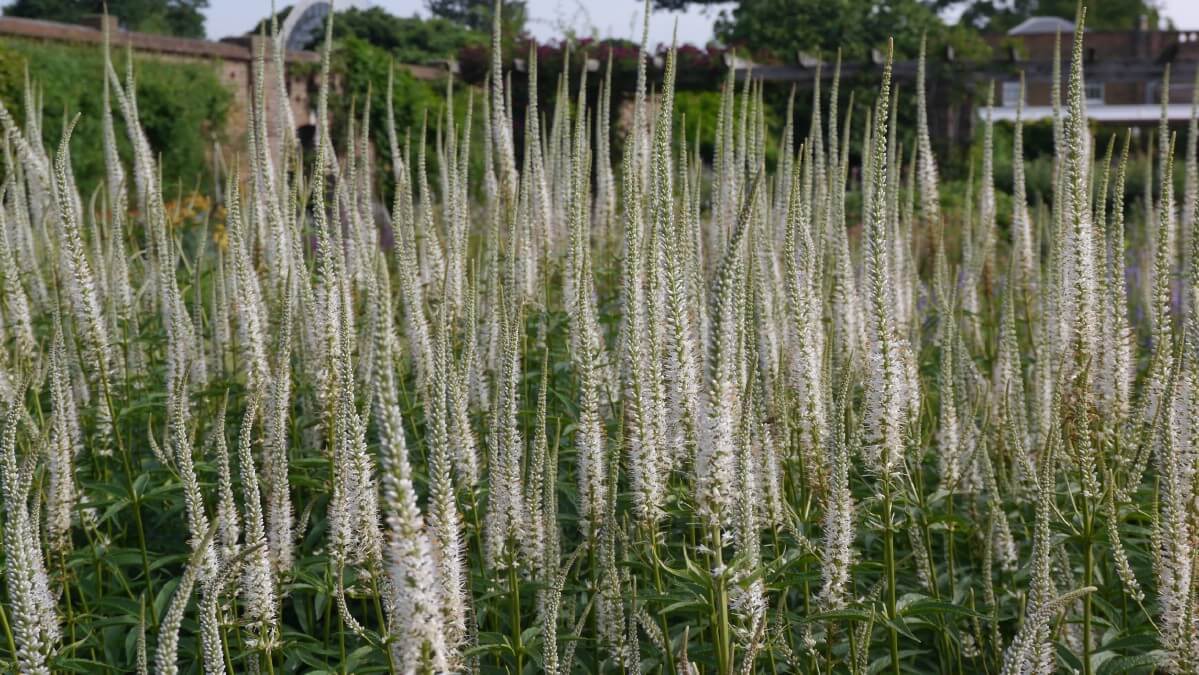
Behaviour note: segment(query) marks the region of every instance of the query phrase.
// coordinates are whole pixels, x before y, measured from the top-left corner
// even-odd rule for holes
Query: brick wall
[[[220,41],[212,41],[142,33],[120,30],[115,17],[95,16],[78,25],[4,16],[0,16],[0,41],[6,37],[96,45],[98,49],[103,43],[105,26],[110,32],[110,40],[114,51],[130,47],[141,56],[166,62],[204,64],[211,67],[233,96],[225,124],[225,134],[235,148],[243,149],[250,120],[250,107],[254,92],[254,62],[260,49],[265,47],[266,64],[263,83],[269,119],[275,119],[277,73],[271,65],[272,53],[269,39],[257,36],[230,38]],[[309,51],[290,51],[285,56],[288,72],[286,87],[293,118],[297,127],[312,124],[316,103],[310,92],[316,91],[319,77],[320,54]],[[435,67],[400,65],[419,79],[441,79],[445,72]]]
[[[254,59],[263,37],[241,38],[218,42],[118,30],[114,17],[96,17],[84,26],[4,16],[0,18],[0,36],[101,46],[104,39],[104,23],[108,25],[113,51],[131,47],[138,55],[170,63],[204,64],[211,67],[233,96],[225,127],[226,136],[236,145],[243,144],[249,121],[249,112],[254,90]],[[310,100],[309,93],[315,74],[290,75],[288,83],[289,101],[298,126],[309,123],[309,110],[315,103]],[[320,58],[316,52],[288,52],[285,59],[289,66],[319,64]],[[270,53],[268,44],[265,86],[268,94],[274,92],[276,74],[269,64]],[[303,73],[316,73],[316,68],[309,67],[299,71]],[[275,102],[273,96],[268,96],[268,107],[273,108]]]

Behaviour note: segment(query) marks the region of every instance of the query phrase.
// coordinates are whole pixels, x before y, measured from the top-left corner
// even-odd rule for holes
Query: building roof
[[[1008,36],[1047,34],[1053,34],[1059,31],[1063,34],[1073,34],[1076,24],[1063,18],[1050,16],[1035,16],[1027,19],[1007,32]]]

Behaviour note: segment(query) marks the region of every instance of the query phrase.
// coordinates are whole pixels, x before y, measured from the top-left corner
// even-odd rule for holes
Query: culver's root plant
[[[923,45],[913,92],[899,92],[889,44],[876,97],[857,101],[841,87],[839,55],[812,92],[811,118],[796,120],[793,93],[781,130],[769,126],[767,85],[729,70],[716,119],[685,119],[675,111],[676,50],[666,52],[660,86],[651,83],[646,27],[633,91],[613,88],[612,67],[567,69],[539,99],[536,48],[528,54],[528,110],[515,111],[497,10],[486,86],[447,89],[418,129],[395,128],[392,84],[331,120],[331,27],[323,49],[315,142],[307,152],[293,133],[278,37],[257,55],[248,135],[198,222],[181,227],[158,158],[139,121],[133,61],[104,53],[102,134],[82,139],[70,122],[47,148],[34,71],[23,102],[0,101],[0,362],[2,554],[0,663],[9,672],[402,673],[1188,673],[1199,672],[1199,414],[1198,104],[1186,131],[1163,125],[1149,148],[1131,135],[1103,138],[1087,123],[1081,11],[1063,91],[1053,86],[1053,190],[1037,195],[1025,183],[1025,112],[1018,103],[1010,180],[996,168],[997,124],[984,112],[980,163],[959,173],[933,154]],[[106,160],[100,186],[76,183],[70,144],[100,143]],[[1127,172],[1143,160],[1156,187],[1130,202]],[[384,147],[373,144],[371,107],[387,107]],[[701,151],[698,128],[713,129],[714,153]],[[965,204],[942,193],[965,183]],[[1173,191],[1176,155],[1186,190]]]

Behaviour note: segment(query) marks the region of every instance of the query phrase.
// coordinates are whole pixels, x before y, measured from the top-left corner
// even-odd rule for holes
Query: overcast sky
[[[529,29],[539,40],[560,37],[566,28],[572,28],[577,34],[638,38],[642,7],[638,0],[528,0]],[[705,44],[712,36],[712,24],[721,8],[732,7],[734,2],[702,9],[692,9],[686,12],[655,12],[651,18],[651,43],[668,43],[676,18],[680,43]],[[208,35],[212,38],[244,33],[269,12],[269,0],[209,0],[210,5],[206,12]],[[1199,28],[1199,0],[1161,0],[1165,15],[1173,20],[1179,28]],[[424,0],[376,0],[372,2],[397,15],[427,14]],[[285,0],[276,0],[277,7],[285,4]]]
[[[642,7],[641,0],[527,0],[529,18],[527,27],[540,41],[558,38],[568,29],[580,35],[639,39]],[[681,12],[655,12],[651,17],[651,44],[669,43],[672,30],[677,20],[679,42],[702,45],[712,38],[712,25],[720,11],[735,6],[734,1]],[[209,0],[209,6],[205,12],[207,35],[213,39],[245,33],[270,12],[270,0]],[[1178,28],[1199,29],[1199,0],[1158,0],[1165,16],[1173,20]],[[403,16],[420,15],[426,17],[425,0],[354,0],[380,6],[392,13]],[[288,5],[288,0],[276,0],[276,6]],[[1,7],[12,0],[0,0]]]

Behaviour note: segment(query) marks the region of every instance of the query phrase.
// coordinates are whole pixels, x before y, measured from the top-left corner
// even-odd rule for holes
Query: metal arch
[[[290,51],[303,50],[310,42],[317,32],[321,29],[324,18],[332,11],[332,3],[328,0],[302,0],[293,7],[280,28],[280,39],[285,49]]]
[[[323,27],[323,21],[334,8],[333,0],[300,0],[284,20],[280,28],[279,35],[285,49],[291,51],[304,50],[319,34]],[[372,4],[368,0],[338,0],[336,10],[344,10],[353,8],[364,9]]]

